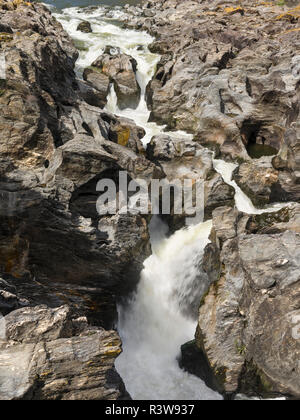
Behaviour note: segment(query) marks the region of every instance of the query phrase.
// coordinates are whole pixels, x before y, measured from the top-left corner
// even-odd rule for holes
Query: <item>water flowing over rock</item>
[[[124,386],[114,368],[114,359],[121,351],[121,342],[116,332],[94,327],[89,327],[85,317],[78,317],[70,311],[68,306],[50,309],[45,306],[36,306],[36,307],[20,309],[13,312],[5,317],[6,329],[6,340],[0,340],[0,371],[1,375],[0,390],[0,400],[15,400],[19,399],[42,400],[49,399],[53,400],[120,399],[128,398]]]
[[[153,137],[146,149],[146,155],[148,159],[160,165],[170,182],[180,179],[183,183],[185,179],[198,180],[203,180],[203,186],[204,200],[202,204],[204,211],[204,219],[207,220],[211,218],[212,212],[216,207],[227,205],[233,205],[234,201],[234,189],[223,181],[221,175],[216,172],[213,167],[213,154],[209,150],[204,148],[196,142],[192,140],[173,138],[167,135],[159,135]],[[169,216],[165,216],[171,228],[176,230],[184,226],[187,215],[184,211],[180,215],[174,214],[174,209]],[[193,195],[193,205],[195,205],[195,198]]]
[[[112,399],[130,399],[122,379],[136,396],[206,399],[223,398],[214,389],[227,398],[300,397],[299,345],[300,217],[299,193],[300,155],[299,97],[300,59],[299,7],[271,2],[200,0],[148,0],[139,5],[117,8],[118,32],[128,28],[148,31],[155,39],[149,46],[134,38],[124,49],[114,44],[81,45],[80,58],[74,42],[44,4],[0,0],[0,55],[5,61],[5,78],[0,79],[0,376],[0,399]],[[173,234],[168,238],[165,224],[153,217],[151,223],[158,224],[152,233],[152,256],[149,231],[150,216],[146,214],[98,214],[97,207],[97,182],[106,179],[114,180],[118,201],[123,193],[119,180],[119,171],[127,171],[128,180],[142,179],[149,186],[152,180],[191,179],[204,185],[203,207],[205,223],[182,230],[186,214],[164,216]],[[99,36],[94,7],[61,14],[67,23],[75,17],[74,32],[89,39]],[[132,291],[136,291],[129,303],[120,308],[119,328],[126,350],[120,358],[122,343],[116,330],[117,304]],[[99,13],[114,24],[115,11],[99,7]],[[181,367],[203,379],[189,375],[178,368],[180,345],[182,349]],[[197,323],[195,340],[184,345],[184,341],[191,340]]]
[[[117,332],[112,331],[116,317],[116,296],[123,296],[136,285],[145,259],[150,253],[147,219],[138,215],[129,216],[117,214],[113,217],[101,217],[96,210],[97,193],[96,184],[102,178],[116,179],[120,170],[127,170],[131,178],[143,177],[149,182],[152,177],[162,177],[162,171],[141,154],[141,138],[145,132],[128,119],[120,119],[103,111],[91,98],[98,93],[76,78],[74,68],[78,53],[67,34],[45,6],[22,2],[14,3],[4,0],[0,5],[1,26],[10,35],[1,41],[1,50],[6,62],[6,79],[1,82],[0,101],[0,270],[2,274],[0,296],[1,312],[14,320],[18,310],[29,305],[28,318],[35,320],[36,306],[43,304],[55,308],[66,305],[73,310],[80,308],[80,315],[88,318],[86,333],[80,336],[76,333],[61,337],[66,341],[45,339],[37,335],[26,345],[17,333],[9,343],[0,344],[0,369],[5,377],[10,377],[15,359],[22,353],[20,370],[28,373],[29,379],[14,386],[8,381],[0,391],[2,399],[10,398],[73,399],[79,397],[89,399],[121,398],[126,395],[122,381],[113,368],[115,359],[122,350]],[[38,350],[48,346],[57,352],[57,362],[50,368],[51,373],[43,375],[41,355]],[[83,360],[77,358],[71,349],[72,345],[84,348]],[[59,351],[65,354],[61,360],[67,373],[60,372]],[[31,366],[36,357],[40,368]],[[90,335],[90,324],[96,328]],[[94,367],[91,371],[88,365],[88,360]],[[25,325],[22,334],[28,334]]]

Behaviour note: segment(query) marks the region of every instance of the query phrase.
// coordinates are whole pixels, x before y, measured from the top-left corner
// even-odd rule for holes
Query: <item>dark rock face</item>
[[[204,380],[207,386],[213,390],[218,391],[219,387],[213,374],[210,368],[205,355],[202,351],[197,345],[195,340],[189,342],[184,344],[181,348],[181,358],[179,362],[180,367],[186,371]]]
[[[113,329],[116,318],[116,300],[134,288],[145,259],[150,253],[148,219],[138,215],[129,216],[120,214],[101,216],[96,211],[97,194],[96,183],[103,178],[117,179],[120,170],[127,170],[131,179],[143,178],[148,182],[154,177],[164,177],[161,169],[144,157],[140,140],[145,132],[132,121],[106,113],[101,108],[105,102],[105,94],[88,83],[76,79],[74,67],[78,54],[67,34],[44,5],[13,2],[0,1],[1,28],[7,33],[1,40],[0,52],[6,55],[6,79],[1,81],[0,98],[0,310],[5,319],[7,336],[0,346],[0,374],[8,380],[0,384],[0,399],[111,399],[128,398],[121,379],[114,370],[114,360],[121,351],[120,339]],[[11,383],[15,359],[19,359],[17,383]],[[61,310],[64,314],[59,325],[50,326],[51,334],[43,333],[48,330],[48,322],[60,318]],[[70,325],[83,317],[83,328],[70,330]],[[79,347],[83,350],[80,358],[74,349]]]

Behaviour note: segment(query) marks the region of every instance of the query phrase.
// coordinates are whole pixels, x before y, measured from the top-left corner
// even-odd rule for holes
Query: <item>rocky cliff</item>
[[[206,296],[202,298],[195,342],[183,346],[182,364],[190,371],[199,375],[212,387],[231,397],[238,392],[259,396],[284,395],[300,398],[299,367],[300,344],[298,335],[300,294],[299,246],[300,152],[299,122],[300,64],[300,10],[297,2],[214,1],[198,0],[153,0],[145,3],[143,10],[126,22],[126,26],[146,29],[157,38],[149,49],[162,55],[156,73],[147,90],[147,98],[152,120],[167,125],[169,129],[183,129],[193,134],[197,144],[212,149],[217,157],[239,164],[232,177],[258,208],[274,202],[294,202],[291,206],[276,213],[250,216],[230,207],[220,207],[213,211],[213,228],[211,242],[205,250],[204,267],[212,284]],[[159,160],[165,147],[164,161],[174,159],[174,152],[165,139],[152,139],[148,152]],[[163,162],[164,168],[171,163]]]
[[[205,183],[205,218],[214,218],[211,242],[205,250],[204,268],[212,285],[201,303],[192,371],[199,358],[203,367],[196,371],[211,385],[229,397],[239,392],[254,395],[285,395],[300,398],[299,341],[299,233],[299,84],[300,72],[299,7],[290,8],[273,2],[190,0],[146,0],[141,7],[127,7],[125,26],[149,31],[156,39],[149,49],[162,55],[156,73],[146,91],[152,120],[193,134],[194,141],[177,141],[165,135],[154,137],[145,152],[140,141],[145,132],[132,121],[103,111],[110,83],[114,84],[120,107],[136,107],[141,92],[135,77],[136,64],[132,58],[109,48],[84,72],[84,80],[79,80],[73,70],[78,54],[71,40],[46,7],[21,1],[0,0],[0,51],[6,62],[5,78],[0,80],[0,310],[6,319],[0,319],[0,382],[0,399],[129,399],[121,379],[114,369],[114,361],[121,351],[121,342],[115,329],[116,302],[135,287],[144,261],[150,252],[147,216],[118,214],[101,218],[96,211],[96,186],[99,180],[109,178],[117,181],[119,170],[126,170],[132,180],[179,176],[184,165],[186,176],[202,178]],[[213,169],[212,155],[207,146],[219,157],[240,164],[232,176],[258,207],[278,201],[294,203],[277,213],[251,216],[234,209],[234,192]],[[184,222],[171,214],[167,221],[173,230],[181,227]]]
[[[116,299],[131,291],[136,284],[144,260],[150,253],[147,220],[141,216],[116,214],[112,217],[100,217],[96,210],[96,183],[103,178],[116,179],[120,170],[127,170],[131,178],[142,177],[146,180],[161,176],[162,171],[138,152],[142,149],[140,139],[145,133],[131,121],[117,118],[103,111],[99,106],[99,91],[75,76],[74,67],[78,54],[69,37],[44,5],[4,0],[0,2],[0,52],[6,63],[5,76],[1,81],[0,102],[0,309],[8,329],[0,351],[0,398],[111,399],[128,398],[121,380],[114,368],[114,360],[121,351],[121,343],[117,333],[112,330],[116,320]],[[11,373],[18,354],[22,354],[18,368],[17,386]]]

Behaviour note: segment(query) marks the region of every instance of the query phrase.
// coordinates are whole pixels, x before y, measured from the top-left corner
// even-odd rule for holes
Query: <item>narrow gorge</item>
[[[61,0],[46,3],[0,0],[0,400],[145,400],[300,399],[300,125],[299,120],[300,64],[300,9],[297,1],[275,2],[189,0],[103,1],[75,0],[71,5]],[[157,203],[152,199],[153,179],[163,183],[190,181],[194,188],[191,199],[195,205],[195,187],[201,186],[201,218],[187,227],[188,210],[177,211],[175,200],[168,211],[162,211],[164,195],[160,192]],[[132,211],[138,195],[125,189],[120,176],[123,172],[128,182],[146,185],[152,201],[145,211]],[[99,213],[99,186],[108,181],[115,185],[116,198],[107,202],[110,213]]]

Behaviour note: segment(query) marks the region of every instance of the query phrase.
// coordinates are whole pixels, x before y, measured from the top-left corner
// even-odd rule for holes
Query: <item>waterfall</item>
[[[208,388],[200,379],[181,370],[178,365],[180,346],[194,337],[197,321],[183,310],[184,304],[192,305],[193,299],[200,299],[208,283],[204,273],[199,273],[199,267],[212,225],[211,220],[179,231],[167,238],[167,228],[159,218],[154,215],[150,225],[152,254],[145,262],[137,290],[126,304],[118,307],[119,319],[118,328],[123,344],[123,352],[116,361],[116,367],[133,399],[174,400],[194,400],[221,399],[222,397]],[[159,56],[151,53],[147,47],[153,40],[149,34],[121,28],[109,21],[105,16],[105,8],[99,6],[96,10],[86,12],[75,8],[66,9],[56,16],[75,41],[84,44],[77,65],[78,75],[82,73],[83,68],[87,67],[103,52],[106,45],[119,47],[123,53],[129,54],[136,59],[138,64],[137,79],[141,89],[141,102],[136,110],[129,109],[119,110],[117,106],[117,98],[112,85],[106,109],[110,112],[132,119],[147,131],[143,141],[146,146],[152,136],[164,132],[164,127],[148,122],[150,113],[145,100],[146,86],[153,76]],[[236,165],[218,160],[214,160],[214,167],[222,176],[225,182],[234,187],[236,192],[236,204],[239,210],[249,213],[259,213],[278,210],[280,206],[274,206],[270,209],[257,210],[249,199],[231,178]],[[77,25],[83,20],[88,20],[92,25],[93,33],[86,34],[76,31]],[[170,135],[182,138],[192,137],[184,132],[170,133]],[[117,19],[122,10],[111,11],[110,17]]]

